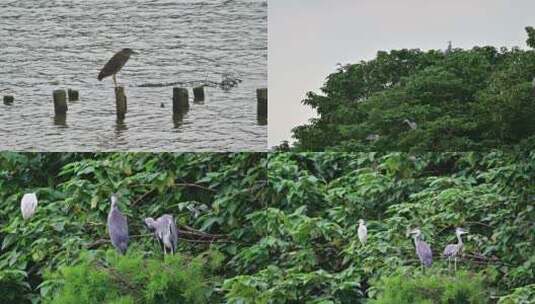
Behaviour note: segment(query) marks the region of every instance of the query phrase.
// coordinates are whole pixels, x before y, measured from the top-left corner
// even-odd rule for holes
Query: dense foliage
[[[110,206],[109,197],[112,192],[119,192],[119,208],[128,216],[132,249],[147,257],[161,257],[162,253],[154,244],[149,232],[144,226],[143,219],[150,216],[156,217],[164,213],[174,214],[180,230],[193,229],[226,236],[230,241],[208,241],[200,237],[189,241],[185,231],[181,237],[179,250],[189,259],[221,248],[223,257],[235,254],[240,248],[239,244],[252,241],[254,236],[249,225],[244,225],[246,215],[263,207],[265,202],[266,166],[266,155],[258,153],[228,154],[188,154],[104,153],[92,154],[70,153],[32,153],[24,154],[4,152],[0,154],[0,299],[15,303],[38,300],[41,295],[46,295],[50,288],[43,289],[43,275],[78,263],[82,252],[105,250],[111,247],[106,229],[106,217]],[[39,200],[38,210],[31,219],[24,221],[20,213],[20,200],[24,192],[37,192]],[[226,270],[214,270],[206,279],[222,273],[233,274],[232,269]],[[219,295],[212,292],[210,302],[217,302]],[[208,206],[207,211],[200,208],[203,204]]]
[[[382,282],[384,291],[377,300],[370,302],[374,304],[399,304],[403,303],[422,304],[431,304],[470,303],[475,304],[487,302],[484,292],[482,281],[479,276],[471,276],[461,272],[455,276],[443,275],[419,276],[415,278],[409,278],[402,274],[388,277]]]
[[[311,120],[309,124],[297,127],[293,130],[296,150],[301,151],[465,151],[488,150],[492,148],[509,148],[519,144],[525,148],[535,148],[535,88],[531,85],[535,75],[535,51],[512,48],[473,47],[469,50],[454,48],[445,51],[412,49],[393,50],[389,52],[379,51],[375,59],[339,67],[338,71],[328,76],[320,94],[309,92],[303,102],[317,111],[318,117]],[[535,48],[535,30],[528,26],[528,45]]]
[[[535,203],[535,153],[467,153],[386,154],[368,153],[286,153],[190,154],[100,153],[96,154],[0,153],[0,299],[7,303],[87,303],[92,302],[129,303],[475,303],[528,303],[535,298]],[[143,224],[143,218],[164,213],[174,214],[182,234],[177,256],[164,258]],[[109,194],[118,191],[120,208],[128,217],[132,240],[127,256],[118,256],[109,243],[105,226]],[[406,229],[420,227],[434,254],[434,265],[423,274]],[[457,273],[451,272],[440,254],[446,245],[456,242],[454,228],[460,226],[469,230]],[[19,203],[24,192],[36,191],[40,201],[37,212],[29,221],[21,219]],[[365,246],[359,242],[356,233],[359,218],[367,220],[369,238]],[[219,237],[207,240],[207,234]],[[204,203],[208,209],[197,208]]]
[[[78,264],[73,266],[63,266],[58,272],[45,276],[46,280],[41,286],[41,292],[51,295],[44,300],[53,304],[62,304],[75,303],[82,304],[105,303],[145,303],[149,304],[168,303],[190,303],[199,304],[208,303],[212,289],[208,285],[205,277],[206,271],[203,267],[206,258],[188,259],[180,255],[166,256],[164,260],[152,258],[146,258],[137,252],[129,253],[124,259],[111,250],[107,257],[99,257],[84,253]],[[43,288],[59,288],[54,292],[43,292]]]

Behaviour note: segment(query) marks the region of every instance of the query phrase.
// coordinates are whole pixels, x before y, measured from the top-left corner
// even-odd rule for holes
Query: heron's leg
[[[112,76],[115,88],[117,88],[116,75],[117,74],[113,74]]]
[[[457,257],[455,257],[454,260],[454,267],[456,273],[457,270]]]

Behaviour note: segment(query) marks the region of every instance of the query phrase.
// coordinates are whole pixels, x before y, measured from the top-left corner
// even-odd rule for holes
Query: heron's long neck
[[[415,247],[418,243],[418,242],[422,241],[421,240],[419,236],[416,235],[412,238],[414,239]]]
[[[463,244],[463,243],[462,239],[461,234],[457,234],[458,244],[460,246],[464,245]]]

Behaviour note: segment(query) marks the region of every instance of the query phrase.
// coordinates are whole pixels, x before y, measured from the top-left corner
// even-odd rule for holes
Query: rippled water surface
[[[256,89],[267,85],[267,1],[225,0],[189,1],[171,0],[131,0],[127,1],[97,0],[36,0],[16,1],[2,0],[0,4],[0,95],[14,95],[16,101],[11,105],[0,104],[0,149],[51,151],[135,150],[154,151],[258,151],[266,149],[267,128],[256,120]],[[207,87],[205,103],[193,103],[191,87],[189,89],[191,108],[181,119],[172,119],[172,86],[146,87],[142,85],[198,81],[219,81],[227,72],[243,81],[237,86],[229,90]],[[126,46],[140,53],[132,56],[117,77],[119,84],[125,86],[128,99],[128,113],[123,123],[116,120],[113,83],[110,77],[100,82],[96,79],[99,71],[114,53]],[[68,88],[80,90],[80,101],[70,102],[66,121],[54,117],[52,90]]]

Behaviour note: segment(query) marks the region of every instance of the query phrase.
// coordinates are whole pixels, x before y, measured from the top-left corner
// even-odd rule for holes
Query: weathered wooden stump
[[[14,101],[14,96],[10,95],[9,95],[3,97],[3,103],[6,105],[11,105]]]
[[[76,90],[68,89],[68,95],[69,101],[78,101],[79,99],[79,92]]]
[[[268,107],[268,97],[267,88],[259,88],[261,89],[257,89],[257,118],[262,124],[267,123]]]
[[[127,96],[126,98],[124,87],[117,87],[115,88],[116,106],[116,114],[118,119],[124,119],[127,111]]]
[[[64,126],[68,125],[66,123],[67,115],[65,114],[58,114],[54,116],[54,124],[58,126]]]
[[[189,109],[189,101],[188,90],[185,88],[175,88],[177,87],[173,88],[173,113],[176,114],[181,114],[187,112]]]
[[[201,86],[193,88],[194,100],[194,102],[203,102],[205,99],[204,86]]]
[[[67,91],[59,89],[61,90],[54,90],[53,93],[54,107],[55,115],[64,115],[67,113],[68,109],[66,94],[66,92]]]

